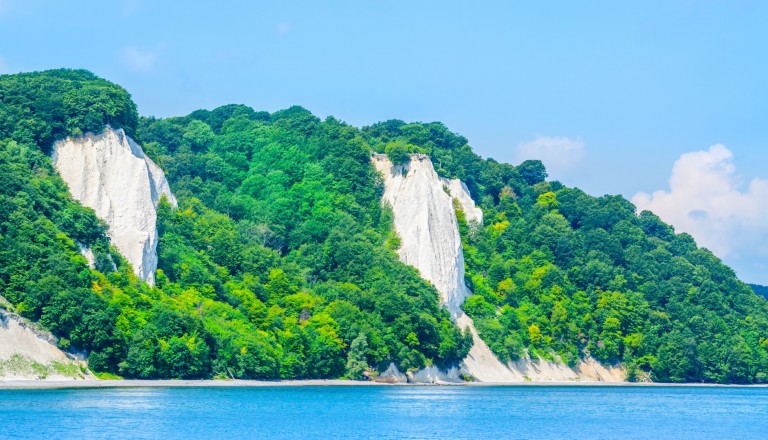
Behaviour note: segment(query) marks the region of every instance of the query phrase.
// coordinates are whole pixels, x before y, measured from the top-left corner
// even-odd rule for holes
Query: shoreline
[[[683,387],[728,388],[768,388],[768,384],[741,385],[737,384],[670,383],[601,382],[591,381],[556,382],[472,382],[450,383],[446,382],[438,383],[397,383],[369,382],[333,379],[296,380],[274,381],[244,380],[108,380],[87,379],[83,380],[0,380],[0,390],[42,390],[65,389],[122,388],[169,388],[214,387],[229,388],[300,387],[377,386],[402,386],[409,387],[413,386],[432,387],[438,386],[457,387],[666,387],[679,388]]]

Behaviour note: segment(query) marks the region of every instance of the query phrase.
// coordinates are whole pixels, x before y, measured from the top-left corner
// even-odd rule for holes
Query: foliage
[[[85,70],[58,69],[49,71],[17,74],[13,75],[0,75],[0,139],[11,139],[21,144],[43,146],[48,149],[55,140],[88,132],[99,132],[107,123],[116,128],[123,128],[129,134],[133,134],[138,120],[136,108],[129,95],[123,88],[104,80]]]
[[[372,152],[385,152],[402,161],[412,151],[429,155],[441,176],[464,179],[484,213],[484,225],[469,225],[458,212],[471,295],[464,306],[484,339],[500,358],[511,361],[526,354],[576,363],[587,355],[609,363],[624,362],[633,378],[651,377],[656,380],[749,383],[765,382],[768,366],[768,304],[707,250],[698,248],[690,235],[678,234],[649,211],[636,214],[634,206],[620,196],[594,197],[547,179],[542,162],[530,161],[514,166],[478,157],[462,138],[438,123],[385,122],[358,130],[333,118],[321,120],[299,106],[270,114],[234,104],[177,118],[139,118],[126,91],[85,71],[59,70],[39,73],[0,76],[0,293],[20,313],[53,331],[66,347],[87,352],[92,370],[132,378],[283,378],[362,377],[362,372],[395,363],[401,369],[454,365],[468,353],[472,337],[461,333],[438,303],[437,291],[397,258],[391,211],[381,205],[382,186],[369,158]],[[125,261],[109,245],[104,224],[72,199],[44,153],[56,139],[102,129],[107,123],[135,134],[149,155],[164,168],[179,202],[178,209],[161,200],[157,219],[160,236],[157,286],[151,287],[136,278]],[[80,245],[90,247],[98,258],[93,269],[79,253]]]
[[[353,340],[349,352],[346,365],[347,373],[347,377],[354,379],[362,379],[365,372],[369,367],[366,358],[366,354],[368,347],[367,340],[364,333],[360,333],[358,337]]]
[[[131,120],[112,110],[125,108],[119,88],[86,72],[64,70],[2,77],[2,110],[13,115],[31,114],[45,133],[24,137],[17,130],[24,125],[15,118],[0,143],[0,241],[0,291],[24,316],[40,322],[72,349],[88,351],[90,368],[98,372],[136,378],[323,378],[357,374],[359,369],[397,364],[402,369],[418,369],[430,364],[453,365],[468,353],[468,337],[451,324],[448,313],[438,306],[437,292],[392,252],[392,215],[380,205],[381,188],[370,161],[371,149],[356,129],[331,118],[321,121],[299,106],[271,114],[231,105],[210,111],[198,111],[185,118]],[[109,245],[102,222],[72,199],[44,153],[55,138],[102,129],[107,122],[135,131],[149,153],[164,167],[181,206],[176,210],[163,200],[158,208],[159,260],[156,286],[151,287],[136,278],[124,260]],[[41,110],[35,107],[47,89],[73,97],[66,103],[79,112],[58,118],[64,104],[54,99]],[[80,245],[92,248],[98,259],[92,270],[79,252]],[[94,104],[80,90],[105,89]]]
[[[400,165],[408,163],[410,160],[410,156],[414,151],[414,147],[402,141],[396,141],[390,143],[385,146],[384,151],[391,162],[396,165]]]
[[[762,296],[766,298],[768,298],[768,286],[757,285],[755,284],[750,284],[749,286],[753,289],[755,293]]]
[[[474,320],[481,336],[502,360],[515,360],[524,354],[563,361],[573,366],[588,355],[607,363],[623,362],[633,380],[647,376],[658,381],[684,382],[753,383],[765,381],[768,369],[768,303],[735,277],[735,273],[707,250],[698,248],[689,234],[679,234],[650,212],[635,213],[635,207],[621,196],[594,197],[556,182],[545,182],[546,171],[540,161],[527,161],[515,167],[480,158],[469,150],[465,138],[449,132],[441,123],[407,124],[401,121],[386,121],[361,130],[374,149],[397,142],[411,143],[429,154],[440,175],[464,179],[484,212],[484,224],[477,228],[468,226],[461,211],[458,215],[464,248],[467,283],[475,294],[466,300],[464,309]]]

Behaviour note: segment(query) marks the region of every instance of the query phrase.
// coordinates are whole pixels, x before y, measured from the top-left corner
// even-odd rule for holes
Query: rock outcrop
[[[88,371],[84,361],[64,352],[57,347],[55,337],[48,333],[36,329],[32,323],[4,309],[11,306],[0,296],[0,380],[65,379],[87,378],[92,376]]]
[[[509,370],[496,358],[488,347],[479,337],[470,318],[460,309],[464,301],[471,293],[464,283],[464,263],[463,250],[453,203],[454,198],[458,200],[468,221],[482,222],[482,211],[476,207],[465,185],[458,180],[441,179],[436,173],[429,156],[417,154],[411,156],[410,163],[403,165],[393,165],[386,155],[375,155],[372,160],[377,170],[382,174],[385,189],[382,199],[393,208],[395,230],[400,238],[399,258],[404,262],[416,268],[424,279],[432,283],[439,292],[441,301],[462,328],[470,328],[474,343],[465,364],[468,373],[482,381],[504,381],[509,379]],[[447,380],[431,370],[415,374],[415,378],[430,381]]]
[[[405,374],[401,373],[397,367],[394,363],[390,363],[387,369],[377,376],[373,378],[373,382],[388,383],[407,383],[408,378]]]
[[[96,258],[94,252],[87,246],[81,243],[77,242],[76,243],[78,246],[80,252],[87,261],[90,268],[94,270],[95,266]]]
[[[112,243],[132,266],[135,274],[153,285],[157,262],[156,249],[158,238],[156,225],[157,213],[156,208],[163,195],[175,206],[176,202],[163,172],[122,129],[114,130],[108,126],[101,135],[89,134],[60,141],[53,146],[52,159],[56,168],[69,187],[71,195],[84,205],[93,209],[98,217],[108,224],[108,233]]]
[[[573,369],[563,364],[541,360],[522,359],[508,364],[501,363],[476,331],[472,319],[463,312],[461,305],[471,293],[464,283],[464,257],[453,200],[457,200],[468,222],[476,222],[482,225],[482,211],[476,206],[466,186],[458,179],[448,180],[438,176],[429,157],[421,154],[412,155],[408,164],[394,166],[385,155],[373,155],[373,164],[382,175],[384,182],[383,200],[393,208],[395,230],[400,238],[399,258],[404,262],[416,268],[424,279],[433,284],[440,294],[441,303],[448,309],[459,327],[470,331],[473,339],[473,346],[464,362],[463,368],[478,380],[484,382],[559,381],[624,381],[623,371],[618,368],[608,368],[590,359],[581,362]],[[459,379],[459,371],[441,372],[433,367],[414,373],[409,373],[409,380],[423,382],[455,381]]]
[[[468,223],[475,223],[482,227],[483,219],[483,214],[481,209],[475,205],[475,203],[471,196],[467,187],[460,179],[453,179],[439,178],[447,190],[452,198],[458,201],[462,211],[464,212],[465,218]]]
[[[375,155],[373,159],[374,165],[384,178],[385,188],[383,198],[393,209],[395,230],[400,238],[400,247],[397,252],[403,262],[416,268],[424,279],[432,283],[438,291],[442,302],[456,319],[462,312],[461,306],[470,293],[464,283],[464,260],[460,237],[450,189],[437,175],[429,157],[425,155],[413,155],[409,164],[403,165],[393,165],[385,155]]]

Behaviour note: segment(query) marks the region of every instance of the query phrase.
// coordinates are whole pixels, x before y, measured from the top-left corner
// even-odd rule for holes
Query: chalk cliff
[[[455,318],[462,314],[461,305],[466,297],[471,294],[463,282],[464,274],[464,262],[461,241],[451,195],[447,192],[443,181],[438,177],[428,156],[424,155],[413,155],[409,164],[394,166],[385,155],[376,155],[373,159],[375,167],[384,177],[385,189],[383,200],[390,204],[394,212],[394,226],[401,240],[401,247],[397,250],[401,260],[419,270],[422,277],[432,283],[440,294],[442,302]]]
[[[52,152],[52,159],[56,168],[69,187],[71,195],[84,205],[93,209],[96,215],[108,223],[108,233],[112,243],[129,262],[137,276],[153,285],[157,262],[156,248],[158,239],[156,224],[157,214],[156,208],[163,195],[175,206],[176,202],[163,172],[121,128],[117,130],[107,127],[102,134],[89,134],[56,142]]]
[[[474,344],[465,363],[468,372],[481,381],[503,381],[509,371],[493,354],[474,329],[472,321],[461,309],[464,299],[471,294],[464,282],[464,258],[453,201],[454,197],[458,200],[468,220],[482,223],[482,211],[476,207],[465,185],[458,180],[443,179],[438,176],[428,155],[412,155],[409,163],[404,165],[393,165],[385,155],[375,155],[372,160],[377,170],[383,175],[385,190],[382,198],[393,208],[395,230],[400,238],[399,256],[402,261],[418,269],[422,277],[433,284],[440,294],[441,303],[450,311],[452,317],[463,328],[470,327]],[[450,379],[453,375],[447,375],[444,379],[431,373],[429,381]]]
[[[457,200],[468,222],[476,222],[482,225],[482,211],[476,206],[466,186],[458,179],[449,180],[438,176],[429,157],[421,154],[412,155],[409,163],[402,165],[393,165],[386,155],[373,155],[373,164],[383,177],[384,185],[383,201],[393,208],[395,230],[400,238],[399,256],[401,261],[418,269],[423,278],[433,284],[439,293],[441,302],[449,311],[459,327],[470,330],[473,340],[473,346],[464,362],[465,370],[481,382],[564,381],[588,380],[593,381],[621,381],[625,378],[622,370],[603,366],[590,359],[580,362],[574,369],[562,364],[541,360],[522,359],[508,364],[501,363],[476,331],[472,319],[462,311],[461,305],[471,293],[464,283],[464,257],[453,200]],[[458,376],[457,371],[439,372],[435,367],[412,375],[418,382],[455,381]]]
[[[0,296],[0,380],[65,379],[87,378],[92,376],[87,369],[84,361],[64,352],[57,347],[55,338],[49,333],[39,330],[31,323],[7,310],[11,306]]]

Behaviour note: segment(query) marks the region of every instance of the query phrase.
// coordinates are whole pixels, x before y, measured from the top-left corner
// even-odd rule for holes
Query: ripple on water
[[[651,438],[768,438],[768,388],[506,387],[346,387],[192,388],[149,388],[0,391],[0,419],[4,420],[0,438],[151,438],[174,439],[207,438],[478,438],[623,438],[647,440]]]

